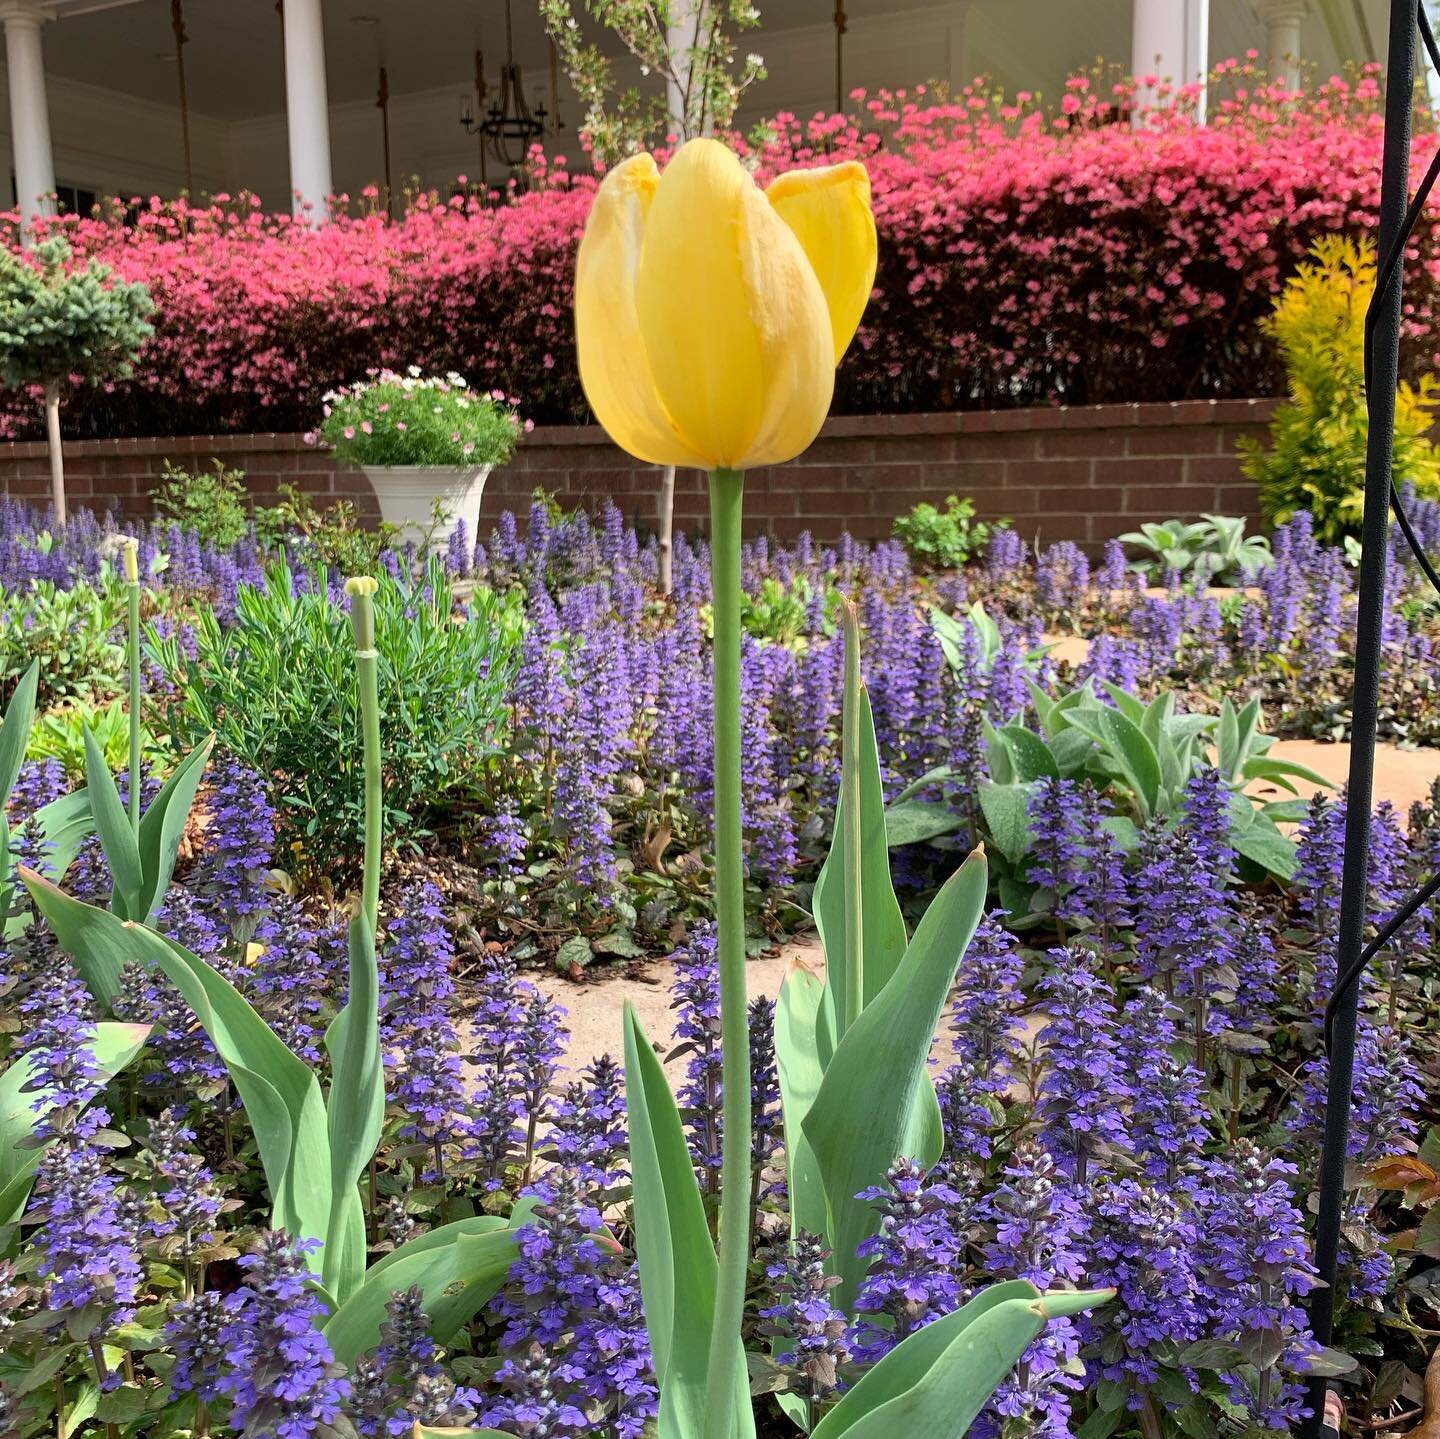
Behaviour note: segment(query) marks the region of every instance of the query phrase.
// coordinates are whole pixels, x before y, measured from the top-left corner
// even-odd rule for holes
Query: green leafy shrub
[[[165,713],[176,746],[185,747],[214,731],[221,747],[272,778],[274,798],[309,867],[348,866],[360,850],[363,809],[362,760],[354,671],[346,614],[329,596],[322,571],[301,584],[285,564],[276,562],[263,586],[240,587],[233,628],[223,629],[212,611],[202,612],[195,630],[196,654],[188,659],[176,641],[149,631],[147,647],[178,688]],[[394,839],[412,842],[440,818],[458,793],[473,783],[506,715],[505,695],[518,645],[518,626],[508,611],[519,604],[479,589],[460,620],[443,566],[434,559],[416,581],[381,578],[375,609],[385,755],[385,823]]]
[[[302,566],[314,565],[346,575],[370,573],[380,567],[382,553],[393,545],[397,530],[385,523],[371,529],[363,524],[353,504],[345,500],[319,507],[308,494],[294,485],[281,486],[278,502],[273,506],[255,510],[254,520],[257,536],[262,548],[278,553],[285,552],[297,557]]]
[[[43,709],[73,699],[107,698],[122,690],[126,654],[112,634],[123,615],[123,598],[113,584],[76,583],[71,589],[59,589],[51,581],[37,581],[27,590],[0,590],[0,689],[6,688],[38,658],[40,668],[39,701]]]
[[[944,512],[929,503],[918,504],[906,515],[899,516],[894,522],[893,533],[904,545],[912,560],[921,567],[933,569],[948,569],[961,567],[984,548],[994,530],[1007,527],[1008,522],[974,522],[975,507],[972,500],[951,495],[947,498]]]
[[[192,472],[165,461],[162,470],[162,483],[152,494],[153,509],[160,520],[171,522],[217,548],[233,546],[246,535],[251,524],[243,472],[227,469],[219,458],[213,458],[211,470]]]
[[[1362,511],[1368,425],[1364,389],[1364,318],[1377,278],[1373,245],[1331,235],[1313,246],[1313,262],[1305,265],[1287,282],[1265,327],[1281,351],[1288,377],[1289,397],[1271,417],[1269,451],[1253,440],[1241,441],[1244,472],[1259,483],[1262,508],[1270,523],[1284,523],[1300,508],[1312,511],[1317,535],[1332,543],[1359,529]],[[1410,484],[1423,498],[1440,498],[1440,457],[1427,435],[1434,416],[1436,379],[1426,374],[1417,385],[1402,383],[1397,392],[1393,475],[1397,484]]]
[[[1187,522],[1179,519],[1143,524],[1139,531],[1122,534],[1119,539],[1146,552],[1131,563],[1130,569],[1157,581],[1172,571],[1195,578],[1197,584],[1237,585],[1249,583],[1257,573],[1274,563],[1269,540],[1261,535],[1245,535],[1246,521],[1243,516],[1203,515],[1199,521]]]
[[[110,769],[117,773],[128,769],[130,735],[128,710],[123,699],[118,697],[106,705],[97,706],[83,703],[38,717],[30,734],[26,757],[34,760],[55,759],[73,782],[83,782],[86,766],[85,729],[89,728]],[[142,725],[141,744],[147,767],[166,758],[155,735]]]
[[[460,375],[425,376],[413,365],[405,375],[383,370],[378,377],[326,395],[324,418],[318,434],[344,464],[385,466],[475,466],[505,463],[513,452],[523,427],[513,406],[490,395],[473,393]]]

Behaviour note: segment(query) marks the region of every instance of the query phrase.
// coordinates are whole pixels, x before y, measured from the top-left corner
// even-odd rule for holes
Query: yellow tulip
[[[576,277],[577,348],[582,383],[595,415],[620,447],[647,462],[705,469],[739,470],[783,462],[804,451],[818,432],[831,404],[835,368],[852,338],[875,280],[876,242],[868,176],[857,162],[783,175],[762,193],[728,147],[705,138],[684,144],[662,174],[648,153],[630,158],[609,172],[600,187],[580,245]]]

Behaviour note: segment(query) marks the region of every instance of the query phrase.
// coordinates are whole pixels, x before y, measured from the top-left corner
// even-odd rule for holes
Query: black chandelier
[[[1381,182],[1377,280],[1365,321],[1365,381],[1369,425],[1357,612],[1351,746],[1336,983],[1325,1013],[1325,1036],[1329,1070],[1314,1260],[1323,1285],[1312,1293],[1308,1309],[1315,1339],[1327,1345],[1333,1336],[1344,1204],[1360,978],[1371,960],[1440,889],[1440,873],[1420,886],[1367,943],[1366,939],[1369,848],[1387,555],[1391,515],[1427,579],[1440,594],[1440,575],[1422,548],[1393,479],[1394,425],[1401,331],[1404,247],[1440,174],[1440,150],[1431,161],[1413,198],[1408,197],[1417,32],[1436,71],[1440,74],[1440,52],[1422,0],[1391,0]],[[1323,1379],[1312,1380],[1306,1437],[1338,1434],[1339,1405]]]
[[[515,63],[513,51],[513,28],[510,0],[506,0],[505,11],[506,33],[506,59],[500,73],[499,93],[487,111],[485,104],[489,89],[484,77],[483,51],[475,51],[475,99],[480,108],[478,115],[468,96],[462,101],[460,122],[467,134],[480,135],[482,166],[487,146],[496,159],[513,171],[522,166],[532,145],[544,135],[549,113],[542,102],[531,110],[525,99],[520,67]]]

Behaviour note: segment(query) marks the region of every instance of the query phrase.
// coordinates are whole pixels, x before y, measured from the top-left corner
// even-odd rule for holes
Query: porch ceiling
[[[373,98],[378,64],[386,63],[393,94],[469,86],[474,49],[483,48],[492,74],[504,50],[504,0],[325,0],[328,85],[333,104]],[[1100,59],[1129,68],[1131,0],[968,0],[968,70],[987,73],[1009,88],[1032,88],[1053,94],[1067,72]],[[47,68],[57,75],[169,105],[174,102],[175,80],[169,0],[52,0],[59,19],[45,34]],[[272,0],[185,0],[187,77],[193,111],[234,122],[284,110],[281,22]],[[1385,44],[1387,0],[1312,0],[1302,37],[1306,57],[1323,75],[1335,72],[1346,59],[1370,58]],[[1210,53],[1213,59],[1264,47],[1264,33],[1251,0],[1212,0]],[[753,44],[763,54],[765,31],[806,26],[828,27],[835,0],[760,0],[764,24]],[[512,0],[516,53],[530,83],[543,79],[547,48],[535,0]],[[846,9],[855,19],[893,15],[902,24],[905,11],[885,0],[846,0]],[[967,10],[964,0],[913,0],[927,9]],[[913,81],[926,80],[927,55],[921,47],[916,54]]]

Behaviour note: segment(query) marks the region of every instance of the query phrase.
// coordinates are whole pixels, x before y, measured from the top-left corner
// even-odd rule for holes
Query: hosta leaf
[[[830,1217],[827,1233],[840,1283],[835,1302],[848,1311],[868,1261],[856,1256],[856,1248],[881,1221],[874,1206],[855,1197],[863,1188],[880,1182],[888,1166],[903,1153],[922,1081],[928,1079],[927,1062],[935,1029],[959,963],[984,910],[987,870],[983,852],[976,850],[941,889],[924,916],[889,985],[862,1013],[838,1046],[802,1127],[816,1156],[825,1189]],[[934,1164],[937,1153],[908,1155],[921,1163]]]

